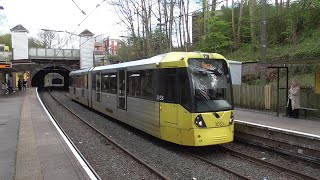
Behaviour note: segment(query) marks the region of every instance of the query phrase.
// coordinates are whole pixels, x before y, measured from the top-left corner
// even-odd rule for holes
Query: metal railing
[[[30,48],[29,51],[29,59],[48,59],[67,60],[80,60],[80,50],[78,49],[54,49],[36,48]]]

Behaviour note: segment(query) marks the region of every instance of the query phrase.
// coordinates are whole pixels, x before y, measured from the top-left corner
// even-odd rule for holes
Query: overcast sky
[[[81,33],[83,30],[88,29],[96,35],[102,34],[116,38],[124,33],[120,25],[115,25],[120,21],[112,6],[107,3],[107,1],[102,3],[102,0],[74,0],[74,2],[72,0],[0,0],[0,6],[4,6],[4,10],[1,13],[6,15],[6,22],[0,27],[1,33],[10,32],[10,28],[11,28],[19,24],[23,25],[27,29],[30,31],[29,36],[36,36],[40,29],[47,29],[60,30],[74,32],[77,34]],[[85,16],[74,3],[75,1],[79,7],[87,14]],[[82,24],[81,22],[92,12],[92,13]],[[95,7],[100,3],[102,4],[97,8]]]
[[[23,25],[29,32],[29,36],[37,37],[37,35],[41,29],[48,29],[62,31],[75,32],[75,34],[79,34],[86,29],[90,30],[96,36],[102,34],[106,37],[109,36],[112,38],[120,38],[120,36],[128,36],[127,32],[120,20],[119,16],[115,13],[114,7],[109,4],[110,0],[102,1],[104,0],[0,0],[0,6],[3,6],[4,10],[1,10],[0,14],[5,14],[7,20],[0,27],[0,33],[10,33],[10,29],[19,24]],[[199,0],[190,0],[190,12],[200,7],[200,4],[195,3]],[[82,9],[86,14],[85,16],[81,11]],[[101,5],[96,8],[99,3]],[[61,34],[62,36],[67,34]]]

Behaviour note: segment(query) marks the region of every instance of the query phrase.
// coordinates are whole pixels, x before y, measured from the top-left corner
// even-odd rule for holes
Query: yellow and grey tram
[[[74,71],[70,73],[70,85],[69,89],[72,99],[125,123],[161,139],[181,145],[192,146],[203,146],[226,143],[233,141],[234,133],[234,111],[232,91],[231,77],[227,60],[221,55],[214,53],[188,52],[171,52],[146,59]]]

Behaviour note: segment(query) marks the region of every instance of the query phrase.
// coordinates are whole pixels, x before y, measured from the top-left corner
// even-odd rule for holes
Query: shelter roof
[[[90,31],[87,29],[86,29],[81,33],[80,32],[79,36],[94,36],[94,34]]]
[[[16,26],[9,30],[12,32],[25,32],[29,33],[29,31],[24,27],[20,24]]]

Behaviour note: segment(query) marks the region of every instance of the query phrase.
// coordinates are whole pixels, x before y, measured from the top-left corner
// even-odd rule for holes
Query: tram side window
[[[102,74],[103,79],[102,77],[102,91],[105,92],[110,93],[110,77],[109,79],[110,74],[109,74],[106,73]]]
[[[117,92],[117,77],[116,73],[111,73],[109,77],[110,83],[110,93],[116,94]]]
[[[99,73],[97,74],[96,75],[96,101],[101,102],[101,86],[100,88],[101,82],[101,74]]]
[[[152,99],[154,96],[154,91],[153,74],[153,70],[143,70],[141,74],[141,88],[142,94],[141,94],[143,98]]]
[[[81,86],[81,81],[80,83],[81,79],[81,75],[76,75],[76,82],[75,86],[78,88],[82,87]]]
[[[83,73],[80,77],[80,87],[83,88],[84,86],[84,77]]]
[[[140,71],[132,71],[128,72],[128,95],[134,97],[140,97],[141,95],[141,76]]]
[[[101,78],[100,80],[101,76],[99,72],[97,75],[96,73],[96,92],[100,92],[101,90],[100,85],[101,81],[100,83]]]
[[[96,89],[96,73],[93,73],[92,76],[92,91],[95,91]]]
[[[72,75],[73,76],[69,76],[69,82],[70,86],[74,86],[74,76]]]
[[[89,75],[85,74],[83,76],[83,87],[86,89],[88,89],[88,83],[87,78],[88,80],[88,76]]]

